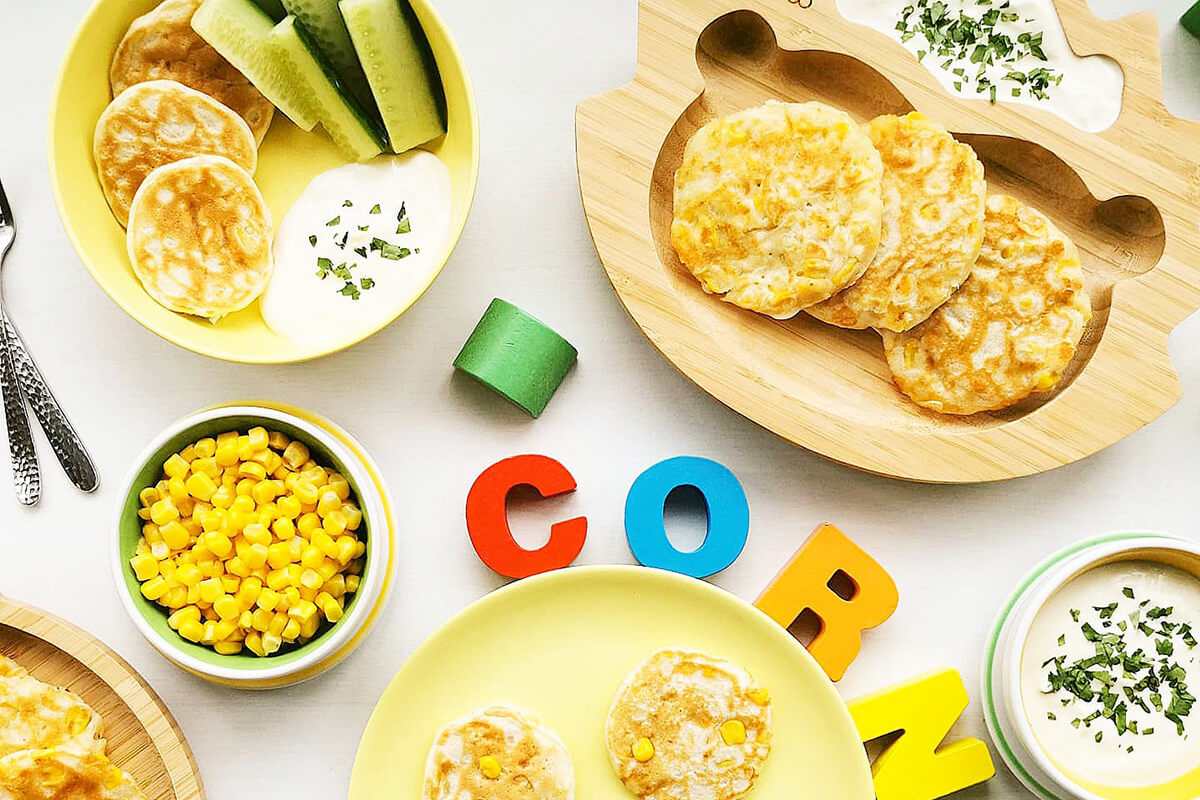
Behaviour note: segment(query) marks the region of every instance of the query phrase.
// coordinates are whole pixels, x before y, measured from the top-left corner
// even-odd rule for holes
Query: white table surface
[[[190,740],[211,797],[343,799],[359,737],[378,695],[412,650],[451,615],[503,582],[476,560],[463,526],[466,489],[482,469],[504,456],[535,451],[559,458],[579,480],[577,494],[524,508],[513,517],[520,541],[536,547],[549,520],[586,512],[591,532],[579,563],[630,563],[621,518],[627,488],[643,468],[678,453],[708,456],[728,465],[745,484],[752,510],[752,534],[743,556],[713,582],[750,600],[818,523],[833,520],[885,565],[900,586],[900,609],[885,626],[866,635],[863,653],[838,687],[848,698],[944,664],[962,671],[973,702],[953,734],[986,736],[978,702],[979,653],[994,612],[1019,577],[1046,553],[1081,537],[1117,529],[1158,529],[1194,536],[1200,512],[1196,450],[1200,442],[1200,320],[1190,319],[1173,334],[1171,348],[1185,398],[1158,421],[1092,458],[1038,477],[984,486],[936,487],[902,483],[843,468],[783,442],[709,399],[660,357],[626,316],[596,259],[580,207],[574,157],[574,106],[580,100],[623,83],[632,76],[635,50],[635,0],[439,0],[473,74],[481,113],[482,163],[477,200],[465,236],[445,272],[424,299],[397,323],[356,349],[310,364],[269,368],[230,365],[188,353],[143,330],[106,297],[79,263],[58,222],[47,180],[45,132],[48,100],[61,53],[89,0],[0,0],[0,119],[0,172],[18,218],[20,235],[6,267],[8,306],[50,382],[94,454],[103,482],[95,496],[80,495],[65,480],[43,442],[44,500],[34,511],[19,507],[10,489],[6,455],[0,468],[0,591],[69,619],[101,638],[131,662],[160,693]],[[166,424],[198,407],[255,395],[302,404],[338,420],[358,435],[380,464],[400,509],[398,582],[389,606],[367,643],[334,672],[300,687],[253,695],[207,685],[166,663],[142,640],[119,605],[108,570],[108,546],[118,489],[136,453]],[[540,420],[534,421],[452,372],[450,362],[486,304],[497,294],[528,309],[570,338],[582,359]],[[1200,46],[1174,23],[1190,0],[1093,0],[1099,14],[1111,16],[1133,7],[1162,11],[1168,106],[1177,114],[1200,118]],[[1027,795],[999,764],[998,778],[962,797],[1015,798]],[[699,541],[699,520],[673,518],[676,541]]]

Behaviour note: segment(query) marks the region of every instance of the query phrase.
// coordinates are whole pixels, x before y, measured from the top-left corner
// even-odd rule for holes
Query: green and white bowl
[[[1120,561],[1157,561],[1186,569],[1200,577],[1200,546],[1181,538],[1154,532],[1112,533],[1083,541],[1051,555],[1026,576],[1004,604],[993,625],[984,654],[982,673],[982,693],[986,723],[998,751],[1011,772],[1036,796],[1045,800],[1112,800],[1119,795],[1119,800],[1174,800],[1199,796],[1183,787],[1183,782],[1194,781],[1193,774],[1163,786],[1121,788],[1108,798],[1080,785],[1052,762],[1038,744],[1025,712],[1020,685],[1020,670],[1023,647],[1035,617],[1052,595],[1067,583],[1092,568]],[[1169,786],[1170,798],[1163,795]]]
[[[121,600],[135,626],[159,653],[184,670],[210,681],[239,688],[273,688],[305,681],[336,665],[359,645],[375,621],[389,593],[393,572],[393,514],[388,493],[376,467],[356,440],[338,426],[310,412],[276,404],[255,402],[212,408],[184,417],[159,434],[136,460],[122,491],[110,553],[112,571]],[[129,563],[141,534],[142,521],[138,516],[140,490],[160,480],[164,459],[198,439],[232,430],[244,431],[256,425],[279,431],[306,444],[315,460],[344,474],[364,514],[359,535],[366,543],[365,562],[359,590],[349,597],[344,616],[336,624],[326,624],[313,639],[263,659],[245,650],[235,655],[220,655],[211,648],[185,640],[167,625],[167,610],[145,598]]]

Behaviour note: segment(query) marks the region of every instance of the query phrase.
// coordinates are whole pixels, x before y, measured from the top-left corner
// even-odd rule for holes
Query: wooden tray
[[[1038,473],[1083,458],[1125,437],[1166,411],[1181,394],[1167,351],[1167,334],[1200,304],[1200,148],[1200,125],[1169,116],[1162,102],[1158,26],[1152,13],[1103,22],[1086,9],[1086,0],[1056,0],[1065,31],[1077,55],[1107,54],[1125,70],[1124,103],[1119,121],[1101,134],[1084,134],[1042,108],[954,98],[899,42],[840,17],[833,0],[815,0],[810,7],[782,0],[640,0],[637,72],[630,84],[583,102],[577,110],[578,165],[584,207],[598,254],[621,301],[648,338],[682,373],[718,400],[782,437],[841,463],[879,474],[926,482],[978,482]],[[679,262],[669,242],[673,177],[689,135],[714,116],[770,100],[818,100],[844,108],[861,122],[881,113],[924,112],[974,147],[984,162],[990,191],[1011,193],[1045,211],[1080,247],[1094,314],[1074,362],[1057,390],[1002,412],[959,418],[928,412],[907,400],[893,387],[877,333],[833,328],[803,315],[779,322],[709,297]]]
[[[194,758],[175,720],[151,688],[126,662],[88,633],[38,609],[0,596],[0,654],[10,657],[42,681],[74,691],[103,717],[108,756],[114,763],[132,775],[150,800],[204,800],[202,783]]]

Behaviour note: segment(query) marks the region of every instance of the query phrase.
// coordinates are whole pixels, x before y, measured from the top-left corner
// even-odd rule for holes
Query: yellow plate
[[[389,685],[370,718],[356,757],[349,792],[350,800],[420,796],[425,759],[434,734],[446,721],[491,702],[508,702],[527,709],[560,734],[573,753],[579,800],[627,800],[631,797],[610,769],[603,738],[605,717],[611,698],[630,669],[654,650],[665,647],[693,648],[743,664],[771,693],[774,705],[775,744],[761,777],[748,797],[754,800],[794,800],[800,786],[805,796],[827,800],[870,800],[874,797],[868,760],[842,699],[809,654],[782,628],[739,598],[702,581],[641,567],[599,566],[565,569],[521,581],[486,596],[456,616],[415,651]]]
[[[97,179],[91,154],[95,123],[110,99],[109,66],[113,52],[132,20],[157,5],[157,0],[98,0],[85,16],[67,50],[50,103],[49,160],[52,188],[63,224],[80,258],[98,283],[120,307],[149,330],[178,345],[204,355],[244,363],[281,363],[311,359],[349,347],[383,328],[411,306],[437,277],[461,236],[475,192],[479,161],[477,108],[466,66],[441,17],[427,0],[411,0],[437,60],[447,98],[448,134],[426,148],[438,155],[450,171],[452,192],[451,223],[439,258],[427,281],[395,307],[393,316],[370,332],[319,346],[304,346],[275,335],[264,323],[257,303],[215,324],[166,310],[146,294],[132,271],[127,258],[124,232],[109,210]],[[279,111],[261,148],[255,177],[277,222],[313,176],[345,161],[319,127],[310,133],[301,132]]]

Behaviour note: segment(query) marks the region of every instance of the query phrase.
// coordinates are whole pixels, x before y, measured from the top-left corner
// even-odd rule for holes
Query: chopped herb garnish
[[[371,252],[379,252],[382,258],[390,260],[399,260],[412,254],[412,251],[408,248],[401,247],[390,243],[376,237],[371,240],[370,247]]]
[[[1042,66],[1023,74],[1013,68],[1022,62],[1048,60],[1043,48],[1043,32],[1030,29],[1015,31],[997,27],[1002,24],[1030,26],[1035,22],[1009,10],[1008,2],[993,7],[993,0],[975,0],[979,10],[963,9],[952,12],[945,0],[916,0],[903,8],[895,27],[901,41],[906,43],[915,39],[913,48],[919,61],[933,54],[939,59],[942,71],[950,71],[960,79],[953,82],[957,92],[970,82],[961,68],[953,68],[955,63],[978,65],[976,94],[987,93],[993,103],[997,94],[996,78],[986,78],[990,69],[1007,71],[1002,80],[1014,82],[1010,95],[1020,97],[1024,92],[1034,99],[1046,99],[1048,86],[1061,84],[1062,74]]]
[[[352,207],[353,205],[352,201],[348,199],[343,202],[342,206],[345,207]]]
[[[395,232],[398,234],[405,234],[411,232],[411,222],[407,217],[403,217],[400,221]]]
[[[381,207],[379,204],[375,204],[368,213],[373,215],[381,213]]]
[[[360,278],[360,285],[362,290],[369,290],[375,286],[375,282],[372,278],[366,277]]]
[[[340,222],[340,215],[333,218],[326,223],[326,227],[332,227],[338,225]]]
[[[362,232],[368,231],[369,229],[369,225],[360,225],[362,226],[358,226],[358,230]]]
[[[316,235],[310,235],[309,238],[310,245],[314,247],[316,246],[318,238]]]
[[[1070,618],[1090,647],[1087,654],[1072,661],[1065,653],[1043,661],[1048,693],[1058,695],[1063,707],[1080,702],[1080,715],[1070,720],[1072,727],[1093,728],[1096,722],[1095,741],[1100,743],[1109,729],[1119,737],[1153,734],[1155,728],[1145,724],[1155,714],[1173,724],[1178,736],[1186,736],[1186,722],[1197,699],[1188,690],[1186,669],[1173,659],[1180,645],[1193,649],[1196,639],[1190,624],[1173,620],[1174,607],[1153,605],[1148,598],[1122,609],[1120,601],[1091,607],[1086,620],[1081,609],[1069,609]],[[1124,586],[1120,594],[1128,601],[1136,600],[1133,589]],[[1059,649],[1067,646],[1067,633],[1056,637]],[[1133,752],[1123,743],[1117,751]],[[1146,715],[1140,719],[1130,717],[1130,713]],[[1144,647],[1136,638],[1137,634],[1144,637]],[[1051,713],[1047,717],[1054,722],[1057,717]]]
[[[360,299],[361,293],[357,285],[350,281],[347,281],[338,293],[344,296],[350,297],[354,300]]]

